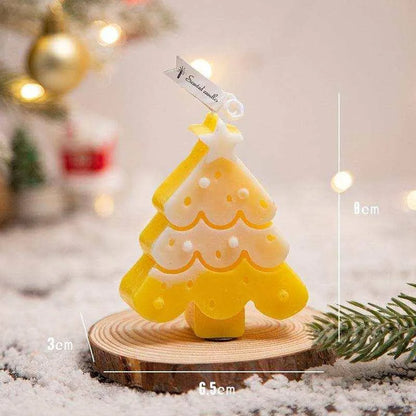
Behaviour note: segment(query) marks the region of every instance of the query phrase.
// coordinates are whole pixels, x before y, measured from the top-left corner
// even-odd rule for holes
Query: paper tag
[[[164,73],[177,84],[194,96],[214,112],[219,112],[223,107],[230,118],[235,119],[242,117],[244,110],[242,103],[238,101],[234,95],[224,91],[217,85],[208,79],[177,55],[176,62],[176,68],[165,71]]]

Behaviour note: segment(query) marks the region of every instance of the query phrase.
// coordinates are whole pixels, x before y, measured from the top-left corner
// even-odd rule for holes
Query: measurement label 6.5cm
[[[55,351],[53,350],[60,351],[72,351],[73,349],[73,343],[70,341],[58,341],[53,338],[54,337],[49,337],[47,340],[47,350],[50,351]]]
[[[198,388],[201,395],[227,395],[234,394],[235,392],[235,387],[231,386],[224,387],[222,386],[217,386],[215,381],[211,381],[208,387],[206,382],[201,381]]]

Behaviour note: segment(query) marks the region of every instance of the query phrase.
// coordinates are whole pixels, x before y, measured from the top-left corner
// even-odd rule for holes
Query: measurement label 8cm
[[[380,209],[378,205],[366,205],[362,204],[358,201],[355,201],[353,207],[353,212],[355,215],[374,216],[379,215],[380,211]]]

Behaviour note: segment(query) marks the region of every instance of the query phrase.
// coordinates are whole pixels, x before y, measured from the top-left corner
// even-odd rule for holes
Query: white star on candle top
[[[232,132],[228,129],[226,124],[222,120],[218,118],[215,130],[211,133],[205,134],[199,136],[204,143],[209,146],[209,151],[206,157],[206,162],[211,162],[221,157],[227,159],[231,160],[235,160],[234,148],[238,142],[244,141],[241,133]]]

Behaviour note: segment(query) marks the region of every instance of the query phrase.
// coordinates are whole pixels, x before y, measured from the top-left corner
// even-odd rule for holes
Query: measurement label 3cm
[[[73,343],[70,341],[58,341],[53,337],[49,337],[47,340],[47,350],[50,351],[72,351],[73,349]]]

